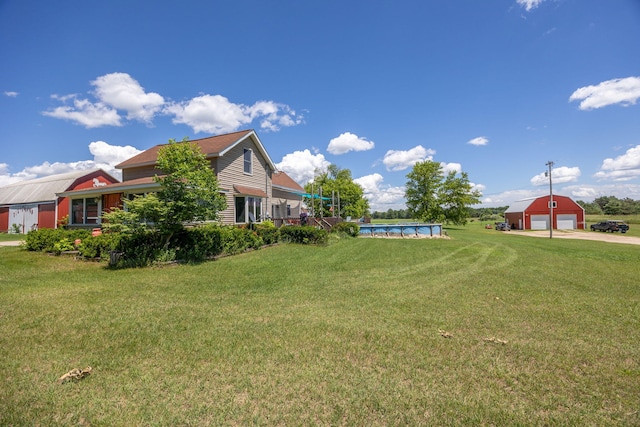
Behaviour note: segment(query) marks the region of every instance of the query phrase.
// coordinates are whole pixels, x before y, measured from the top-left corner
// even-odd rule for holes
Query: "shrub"
[[[283,241],[291,243],[310,244],[325,244],[328,240],[328,234],[326,230],[322,229],[317,229],[311,226],[288,226],[280,228],[280,234]]]
[[[133,233],[121,233],[118,243],[114,250],[123,253],[115,266],[130,267],[139,267],[151,265],[154,261],[172,261],[164,248],[165,238],[159,233],[152,230],[143,230]]]
[[[90,236],[82,241],[78,249],[81,256],[88,258],[98,258],[107,259],[109,256],[109,252],[117,249],[119,244],[120,237],[120,233],[106,233],[96,236]]]
[[[352,237],[357,237],[359,234],[360,228],[358,224],[351,222],[339,222],[332,227],[331,232]]]
[[[53,247],[53,251],[56,255],[60,255],[62,252],[69,251],[73,251],[75,248],[74,242],[73,242],[67,238],[63,238],[54,243]]]
[[[222,237],[223,253],[230,255],[241,253],[249,249],[258,249],[263,245],[263,241],[255,231],[246,228],[238,227],[222,227]]]
[[[90,230],[80,229],[67,230],[61,228],[55,229],[43,228],[31,231],[25,236],[25,248],[30,251],[57,252],[59,253],[58,249],[64,244],[60,241],[66,240],[73,242],[78,239],[83,240],[91,236]],[[57,243],[59,247],[55,247]]]
[[[277,243],[279,241],[280,235],[279,231],[271,221],[264,221],[264,222],[255,226],[255,230],[257,234],[262,240],[265,245],[269,245]]]
[[[185,229],[181,232],[177,234],[172,242],[172,246],[176,248],[176,258],[182,260],[193,262],[201,261],[218,255],[222,253],[223,249],[222,237],[223,233],[220,226],[214,225],[206,225],[197,227]]]

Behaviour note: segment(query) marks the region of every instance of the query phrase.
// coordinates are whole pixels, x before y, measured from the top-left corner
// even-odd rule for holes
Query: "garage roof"
[[[70,188],[76,180],[82,177],[96,172],[101,169],[92,169],[48,176],[31,180],[22,181],[6,186],[0,188],[0,205],[18,204],[55,201],[57,198],[56,193],[64,192]]]
[[[513,213],[524,212],[537,198],[538,197],[534,197],[530,198],[519,200],[515,202],[506,209],[504,213]]]

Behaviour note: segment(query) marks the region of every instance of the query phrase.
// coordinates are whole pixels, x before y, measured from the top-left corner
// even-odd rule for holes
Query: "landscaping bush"
[[[359,234],[360,228],[358,224],[351,222],[339,222],[332,227],[331,232],[352,237],[357,237]]]
[[[157,232],[152,230],[141,230],[134,233],[119,233],[120,237],[113,251],[121,254],[115,260],[111,260],[111,267],[141,267],[150,265],[155,262],[171,261],[175,259],[175,251],[169,250],[164,248],[165,241],[164,236]]]
[[[256,232],[247,228],[235,227],[223,227],[222,230],[223,231],[222,235],[223,253],[230,255],[241,253],[249,249],[259,249],[263,244],[263,242]]]
[[[286,242],[290,243],[311,244],[325,244],[328,240],[328,234],[326,230],[322,229],[317,229],[311,226],[288,226],[280,228],[281,239]]]
[[[263,223],[255,225],[255,230],[257,234],[262,240],[265,245],[269,245],[277,243],[279,241],[280,235],[279,231],[271,221],[264,221]]]
[[[83,240],[91,236],[91,231],[83,229],[77,229],[69,230],[60,228],[56,229],[43,228],[31,231],[25,236],[25,248],[30,251],[56,252],[60,253],[61,250],[73,250],[73,243],[70,249],[62,249],[62,247],[68,248],[68,242],[73,242],[78,239]]]
[[[176,258],[182,260],[194,262],[198,262],[221,254],[223,250],[223,246],[222,239],[223,233],[220,226],[214,225],[203,226],[185,229],[180,233],[175,236],[171,245],[177,249]]]
[[[120,239],[120,233],[104,233],[104,234],[93,236],[83,239],[78,249],[81,256],[88,258],[98,258],[107,259],[110,252],[116,250],[118,247]]]

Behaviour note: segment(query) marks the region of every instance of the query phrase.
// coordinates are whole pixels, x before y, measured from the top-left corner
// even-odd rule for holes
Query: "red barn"
[[[513,229],[536,230],[549,230],[550,209],[549,204],[550,198],[548,195],[540,197],[521,200],[516,202],[505,211],[505,220]],[[585,216],[584,209],[572,199],[565,196],[553,195],[553,229],[585,229]]]
[[[78,171],[30,180],[22,181],[0,188],[0,232],[15,232],[24,233],[39,228],[57,228],[58,222],[69,217],[69,201],[67,197],[60,197],[56,194],[70,190],[103,187],[120,181],[100,169]],[[99,216],[98,204],[96,206],[95,218]]]

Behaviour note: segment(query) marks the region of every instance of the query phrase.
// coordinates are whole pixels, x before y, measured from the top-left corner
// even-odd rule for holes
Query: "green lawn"
[[[0,242],[8,241],[12,241],[23,240],[25,236],[24,234],[18,234],[0,233]]]
[[[577,425],[640,425],[640,247],[578,240],[532,238],[487,230],[476,224],[447,230],[451,240],[351,239],[334,240],[326,247],[282,245],[202,264],[112,271],[101,264],[22,251],[18,248],[0,248],[0,425]],[[56,380],[70,369],[91,366],[94,374],[80,381],[58,384]]]

